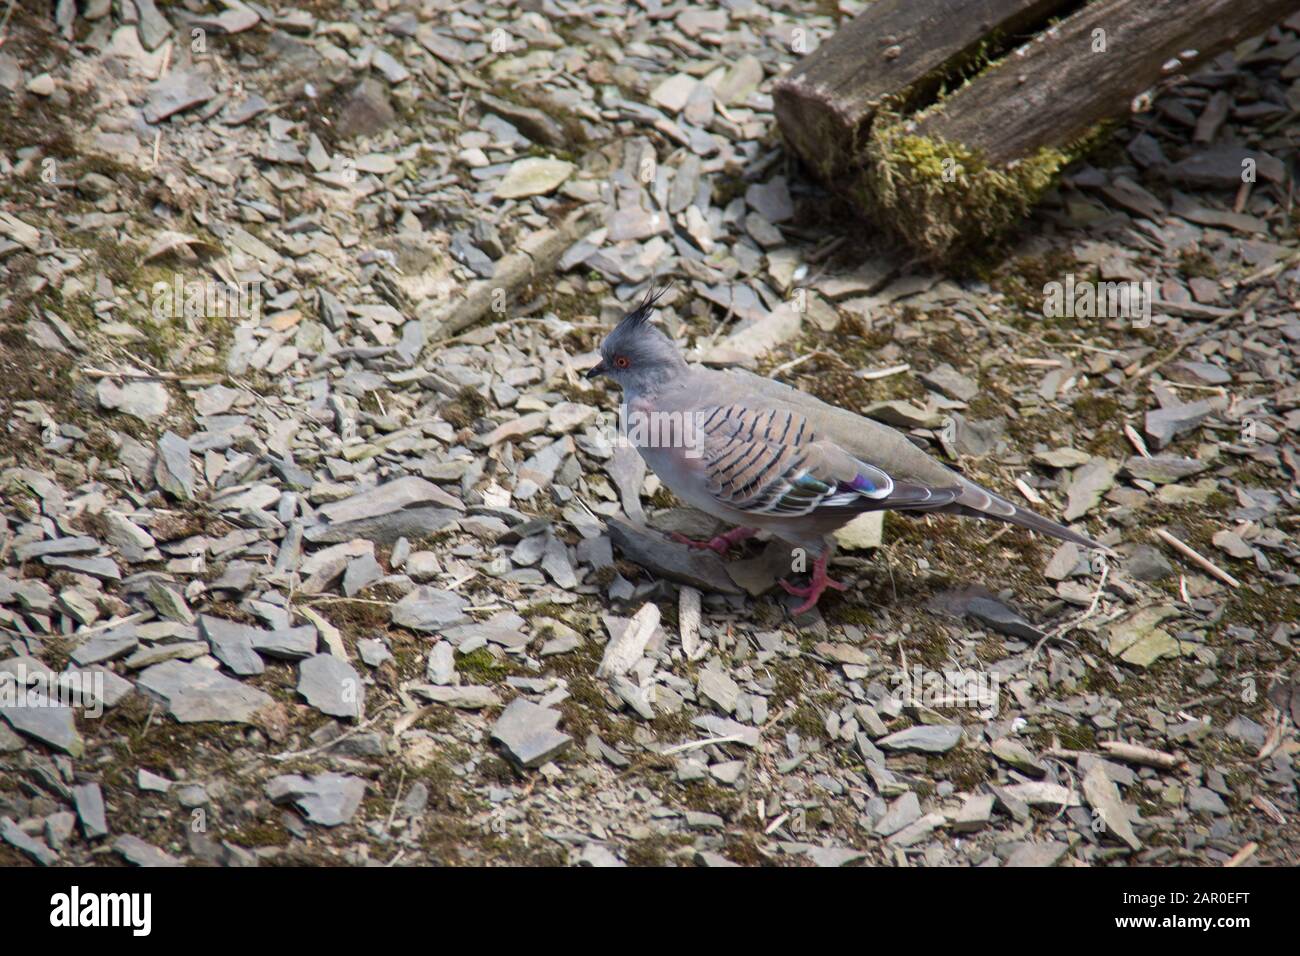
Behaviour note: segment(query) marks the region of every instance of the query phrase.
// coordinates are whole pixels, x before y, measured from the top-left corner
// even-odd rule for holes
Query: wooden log
[[[894,110],[906,110],[930,103],[944,82],[978,59],[990,36],[1016,34],[1077,4],[1074,0],[880,0],[844,26],[774,85],[774,111],[781,129],[796,151],[825,179],[845,173],[860,163],[860,152],[876,113],[887,105]]]
[[[916,123],[917,134],[963,143],[995,164],[1008,163],[1046,146],[1060,146],[1077,140],[1103,120],[1127,115],[1134,97],[1167,75],[1164,66],[1176,62],[1181,73],[1280,21],[1296,9],[1296,0],[1101,0],[1077,12],[1056,29],[1046,31],[951,96]],[[1194,49],[1195,56],[1181,56]]]
[[[847,194],[868,215],[933,262],[950,261],[1001,236],[1031,209],[1062,167],[1082,152],[1106,120],[1127,117],[1134,98],[1174,71],[1185,71],[1293,13],[1296,0],[1095,0],[1090,4],[995,0],[881,0],[841,30],[778,83],[774,92],[775,112],[787,141],[820,179]]]

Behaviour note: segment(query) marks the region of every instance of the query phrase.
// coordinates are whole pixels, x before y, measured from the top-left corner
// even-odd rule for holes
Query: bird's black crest
[[[632,311],[626,314],[618,327],[630,331],[644,324],[648,321],[657,302],[671,287],[671,283],[669,285],[657,290],[653,287],[649,288],[640,304]]]

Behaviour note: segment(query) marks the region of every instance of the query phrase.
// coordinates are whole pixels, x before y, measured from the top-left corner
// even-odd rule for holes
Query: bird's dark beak
[[[608,374],[608,367],[602,360],[585,373],[585,378],[590,380]]]

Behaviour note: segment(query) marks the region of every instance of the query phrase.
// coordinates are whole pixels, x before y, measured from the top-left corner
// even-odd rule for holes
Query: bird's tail
[[[1112,549],[1061,524],[1021,507],[967,480],[963,480],[960,494],[952,504],[935,510],[964,516],[1001,521],[1062,540],[1075,543],[1087,549],[1113,553]]]

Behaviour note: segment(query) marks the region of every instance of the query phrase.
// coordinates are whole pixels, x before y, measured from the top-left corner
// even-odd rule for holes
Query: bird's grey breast
[[[694,409],[675,401],[664,402],[655,397],[632,397],[626,405],[625,436],[629,444],[636,448],[648,466],[676,496],[694,507],[717,514],[718,504],[708,492],[704,461],[702,456],[704,435],[698,424],[698,415]]]

